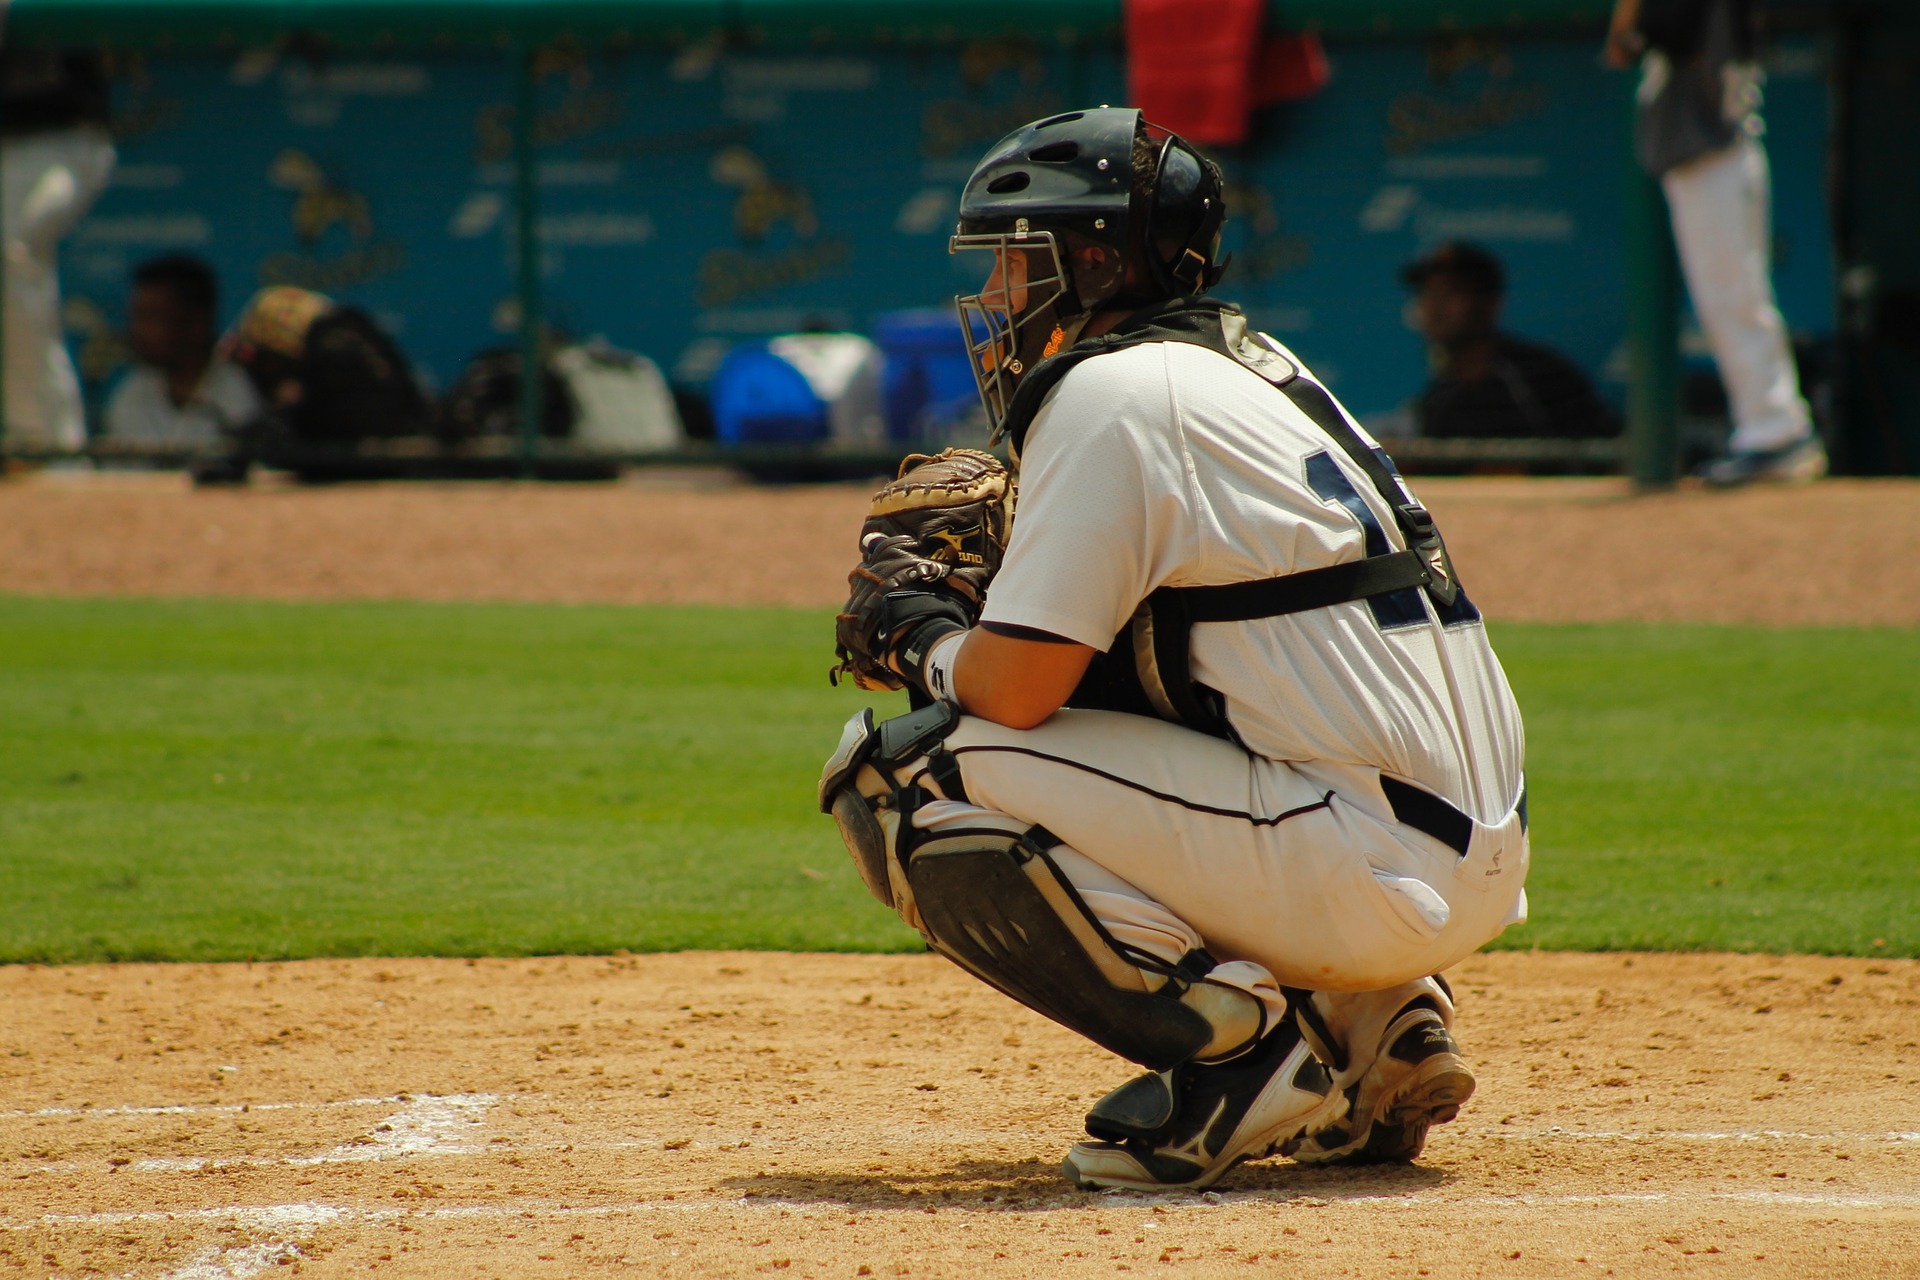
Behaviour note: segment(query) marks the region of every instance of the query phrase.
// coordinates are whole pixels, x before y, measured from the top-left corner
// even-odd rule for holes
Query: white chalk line
[[[57,1214],[16,1222],[0,1221],[0,1232],[64,1227],[121,1227],[144,1224],[218,1223],[301,1236],[337,1225],[453,1220],[602,1218],[649,1214],[706,1215],[733,1210],[776,1211],[801,1217],[841,1217],[850,1211],[847,1205],[802,1201],[796,1197],[763,1196],[642,1201],[599,1205],[555,1205],[530,1201],[426,1208],[364,1208],[318,1203]],[[1108,1208],[1148,1205],[1179,1211],[1208,1212],[1225,1205],[1262,1205],[1276,1210],[1354,1207],[1370,1211],[1395,1208],[1435,1212],[1450,1210],[1540,1210],[1632,1208],[1654,1205],[1703,1208],[1732,1205],[1801,1210],[1920,1211],[1920,1192],[1874,1193],[1820,1193],[1785,1191],[1638,1191],[1617,1193],[1477,1195],[1453,1197],[1430,1191],[1328,1198],[1311,1195],[1285,1195],[1270,1190],[1238,1192],[1103,1193],[1098,1199]],[[969,1207],[945,1202],[937,1207],[948,1214],[1005,1213],[1005,1205]],[[867,1215],[895,1212],[925,1213],[924,1205],[881,1206],[862,1204],[856,1211]],[[1053,1207],[1078,1212],[1076,1204]]]
[[[501,1099],[493,1094],[461,1094],[457,1095],[410,1095],[410,1100],[367,1133],[318,1154],[268,1158],[244,1156],[226,1158],[151,1156],[129,1161],[124,1167],[144,1173],[198,1172],[234,1168],[297,1167],[475,1154],[485,1148],[470,1139],[474,1127],[484,1126],[487,1111]],[[31,1172],[45,1174],[69,1173],[97,1167],[97,1163],[69,1161],[35,1167]]]
[[[266,1111],[336,1109],[399,1105],[435,1095],[419,1094],[402,1094],[393,1096],[307,1101],[219,1104],[174,1104],[138,1106],[92,1107],[58,1107],[29,1110],[0,1111],[0,1120],[51,1117],[85,1117],[163,1115],[194,1115],[243,1114]]]
[[[250,1280],[279,1266],[290,1263],[305,1256],[297,1244],[281,1242],[265,1242],[257,1244],[222,1249],[217,1247],[201,1251],[181,1267],[163,1273],[160,1280]]]
[[[731,1209],[753,1211],[776,1210],[806,1219],[846,1213],[844,1206],[812,1207],[772,1197],[703,1201],[644,1201],[618,1205],[562,1206],[530,1204],[452,1206],[430,1209],[361,1209],[320,1203],[44,1216],[33,1224],[0,1223],[0,1231],[71,1225],[101,1227],[190,1221],[217,1222],[293,1236],[297,1239],[202,1251],[181,1267],[163,1274],[161,1280],[246,1280],[304,1255],[297,1242],[329,1226],[412,1221],[510,1219],[564,1220],[649,1215],[704,1216]],[[1348,1197],[1337,1202],[1309,1196],[1276,1200],[1270,1192],[1207,1192],[1196,1200],[1188,1192],[1154,1196],[1115,1192],[1103,1197],[1113,1204],[1154,1202],[1155,1207],[1204,1211],[1226,1204],[1264,1204],[1278,1210],[1350,1206],[1365,1209],[1565,1210],[1666,1204],[1704,1208],[1727,1204],[1759,1205],[1772,1209],[1920,1210],[1920,1194],[1839,1196],[1786,1192],[1638,1192],[1610,1195],[1480,1196],[1439,1200],[1414,1194]],[[918,1206],[895,1209],[864,1207],[865,1213],[922,1212]],[[965,1212],[960,1206],[944,1206],[951,1212]]]
[[[1653,1130],[1631,1131],[1592,1130],[1566,1130],[1557,1126],[1544,1129],[1520,1128],[1509,1126],[1484,1126],[1466,1129],[1451,1129],[1446,1132],[1452,1137],[1488,1137],[1538,1142],[1562,1140],[1613,1142],[1762,1142],[1770,1141],[1820,1143],[1889,1144],[1920,1143],[1920,1132],[1896,1131],[1877,1133],[1853,1132],[1831,1133],[1779,1130],[1676,1131]]]
[[[498,1094],[406,1095],[411,1100],[370,1133],[316,1154],[272,1157],[146,1156],[123,1165],[129,1172],[155,1174],[326,1165],[487,1155],[523,1155],[546,1151],[608,1152],[660,1150],[668,1136],[610,1141],[548,1140],[477,1143],[471,1130],[485,1124],[486,1112],[503,1099]],[[1852,1148],[1920,1144],[1920,1132],[1820,1132],[1777,1130],[1673,1131],[1570,1130],[1485,1126],[1447,1131],[1450,1138],[1469,1140],[1478,1138],[1546,1144],[1789,1144]],[[757,1146],[770,1155],[783,1148],[783,1138],[763,1131],[709,1134],[673,1150],[738,1151]],[[1000,1139],[1004,1135],[995,1130],[962,1131],[944,1128],[925,1132],[888,1132],[881,1141],[898,1147]],[[99,1170],[100,1161],[60,1161],[34,1166],[22,1173],[56,1175]],[[870,1145],[877,1139],[855,1135],[839,1141],[813,1134],[808,1141],[833,1147],[856,1142]]]
[[[472,1153],[481,1148],[463,1139],[471,1128],[484,1125],[487,1111],[499,1100],[496,1094],[415,1095],[366,1135],[314,1156],[285,1158],[277,1163],[296,1167]],[[179,1267],[164,1273],[163,1280],[248,1280],[303,1256],[296,1241],[275,1239],[245,1245],[204,1249]],[[286,1235],[290,1226],[298,1237],[308,1235],[340,1216],[328,1206],[278,1206],[261,1215],[248,1215],[254,1225],[271,1228],[276,1235]],[[134,1162],[133,1169],[180,1171],[222,1167],[218,1161],[156,1157]]]
[[[1591,1130],[1503,1125],[1451,1126],[1445,1132],[1454,1137],[1488,1137],[1534,1141],[1571,1140],[1637,1142],[1742,1142],[1765,1141],[1880,1143],[1920,1143],[1920,1131],[1824,1132],[1774,1129],[1685,1131],[1681,1130]],[[473,1106],[475,1100],[485,1100],[486,1105],[517,1101],[554,1102],[552,1096],[539,1094],[440,1094],[411,1093],[343,1099],[232,1104],[164,1104],[143,1106],[69,1107],[0,1111],[0,1120],[24,1118],[195,1115],[236,1115],[267,1112],[394,1106],[410,1107],[443,1102],[455,1107]],[[944,1129],[932,1134],[900,1130],[885,1134],[886,1141],[948,1141],[960,1131]],[[623,1149],[651,1145],[642,1140],[581,1149]],[[967,1136],[999,1137],[997,1130],[967,1131]]]
[[[305,1256],[297,1242],[290,1240],[269,1240],[251,1244],[223,1247],[217,1245],[199,1251],[182,1265],[162,1274],[161,1280],[247,1280]],[[301,1240],[321,1228],[341,1220],[345,1215],[333,1206],[315,1204],[250,1207],[225,1219],[199,1210],[191,1216],[284,1235],[290,1234]]]
[[[204,1249],[164,1275],[162,1280],[249,1280],[304,1256],[298,1242],[327,1227],[348,1223],[517,1218],[598,1218],[643,1214],[689,1215],[729,1210],[797,1209],[792,1198],[768,1197],[643,1202],[619,1205],[556,1206],[516,1201],[508,1204],[365,1209],[315,1203],[55,1215],[20,1223],[0,1221],[0,1232],[64,1226],[111,1226],[196,1220],[249,1227],[281,1237],[252,1244]],[[291,1167],[441,1157],[560,1148],[560,1142],[478,1145],[473,1139],[499,1094],[401,1095],[388,1097],[281,1103],[99,1108],[50,1108],[13,1116],[77,1116],[223,1114],[376,1106],[400,1106],[367,1134],[318,1154],[276,1158],[147,1157],[129,1164],[134,1171],[159,1173],[273,1165]],[[1789,1191],[1673,1191],[1572,1195],[1483,1195],[1460,1198],[1424,1197],[1416,1193],[1357,1196],[1331,1200],[1310,1196],[1276,1200],[1271,1192],[1207,1193],[1197,1202],[1185,1193],[1114,1196],[1109,1203],[1149,1200],[1185,1209],[1254,1202],[1284,1208],[1358,1207],[1531,1211],[1659,1205],[1761,1205],[1773,1210],[1850,1211],[1920,1210],[1920,1193],[1809,1193]],[[1782,1130],[1630,1131],[1517,1128],[1505,1125],[1454,1131],[1457,1137],[1553,1143],[1815,1143],[1827,1146],[1920,1143],[1920,1132],[1826,1133]],[[781,1139],[758,1131],[750,1135],[712,1135],[687,1147],[739,1150],[758,1143],[777,1151]],[[608,1143],[563,1145],[573,1150],[626,1150],[656,1147],[657,1141],[630,1140]],[[951,1142],[954,1132],[889,1133],[889,1143]],[[845,1210],[797,1205],[802,1217]]]
[[[263,1159],[251,1157],[225,1160],[205,1157],[150,1157],[132,1162],[130,1169],[139,1172],[196,1172],[231,1167],[306,1166],[473,1154],[484,1149],[479,1144],[461,1140],[461,1129],[485,1124],[485,1113],[499,1100],[496,1094],[471,1094],[419,1097],[386,1119],[371,1132],[320,1154]]]

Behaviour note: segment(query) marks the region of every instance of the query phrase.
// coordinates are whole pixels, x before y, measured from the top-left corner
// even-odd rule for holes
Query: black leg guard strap
[[[1312,992],[1300,988],[1284,987],[1283,992],[1299,1026],[1314,1053],[1337,1074],[1345,1070],[1348,1064],[1348,1056],[1345,1049],[1333,1035],[1329,1026],[1312,1001]]]

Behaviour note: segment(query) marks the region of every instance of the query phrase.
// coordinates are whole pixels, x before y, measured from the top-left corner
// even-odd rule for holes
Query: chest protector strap
[[[1055,360],[1080,359],[1144,341],[1177,341],[1200,345],[1234,359],[1271,383],[1341,448],[1366,475],[1390,509],[1407,549],[1331,566],[1247,582],[1193,587],[1160,587],[1148,595],[1107,654],[1098,656],[1068,704],[1152,715],[1227,739],[1234,737],[1219,694],[1192,681],[1189,656],[1192,625],[1201,622],[1240,621],[1303,612],[1415,587],[1423,588],[1441,608],[1453,604],[1460,592],[1446,549],[1430,513],[1410,497],[1378,451],[1366,445],[1326,390],[1309,380],[1279,351],[1249,334],[1244,316],[1209,299],[1188,299],[1124,325],[1099,341],[1099,349],[1070,349]],[[1053,386],[1072,364],[1066,364],[1042,378],[1032,391]],[[1029,399],[1019,428],[1028,426],[1037,398]]]

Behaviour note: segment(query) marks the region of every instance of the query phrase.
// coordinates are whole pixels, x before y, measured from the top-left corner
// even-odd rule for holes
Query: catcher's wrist
[[[959,702],[955,678],[958,656],[966,631],[945,632],[927,646],[920,669],[923,689],[930,697],[940,701]]]
[[[902,632],[889,650],[889,664],[909,683],[936,698],[947,697],[951,694],[936,692],[929,682],[927,666],[934,651],[948,638],[963,633],[969,628],[950,617],[939,614],[916,623]]]

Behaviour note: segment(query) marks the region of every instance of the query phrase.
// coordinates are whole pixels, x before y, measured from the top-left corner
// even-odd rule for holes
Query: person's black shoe
[[[1389,1024],[1372,1064],[1343,1094],[1345,1113],[1323,1128],[1311,1130],[1283,1153],[1307,1164],[1346,1165],[1410,1162],[1420,1154],[1431,1124],[1451,1122],[1475,1089],[1475,1081],[1438,1011],[1425,999],[1408,1004]]]
[[[1347,1107],[1346,1099],[1334,1091],[1325,1069],[1315,1058],[1290,1017],[1263,1038],[1251,1052],[1224,1064],[1188,1064],[1137,1078],[1104,1097],[1087,1116],[1088,1131],[1098,1140],[1074,1145],[1063,1163],[1062,1172],[1082,1189],[1127,1188],[1141,1190],[1208,1187],[1242,1160],[1263,1158],[1337,1118]]]

